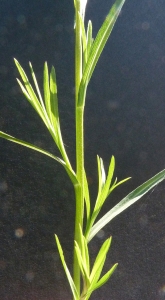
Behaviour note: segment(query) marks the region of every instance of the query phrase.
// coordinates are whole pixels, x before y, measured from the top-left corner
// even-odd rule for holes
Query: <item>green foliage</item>
[[[24,95],[28,101],[33,107],[44,123],[60,153],[60,157],[55,156],[47,151],[25,141],[18,139],[0,131],[0,137],[39,152],[46,155],[60,163],[66,171],[74,187],[76,207],[75,216],[74,254],[73,263],[73,277],[67,266],[59,239],[55,236],[57,246],[64,270],[66,274],[72,293],[74,300],[88,300],[93,292],[107,282],[117,267],[116,263],[102,276],[102,272],[111,243],[111,237],[106,240],[101,247],[95,260],[92,269],[90,263],[89,242],[101,229],[115,217],[139,199],[156,185],[165,179],[165,169],[157,174],[130,193],[102,217],[100,220],[96,221],[101,210],[106,200],[113,190],[128,180],[129,178],[124,179],[118,182],[114,177],[115,167],[115,159],[113,155],[109,165],[108,171],[106,175],[102,158],[97,155],[98,175],[98,192],[93,210],[91,212],[89,188],[84,163],[84,112],[87,87],[99,58],[111,33],[125,0],[116,0],[96,36],[94,40],[92,36],[92,22],[88,20],[87,31],[85,28],[84,21],[86,4],[87,0],[74,0],[75,12],[75,112],[76,134],[76,170],[73,170],[65,149],[62,137],[60,125],[60,120],[58,108],[58,103],[57,86],[55,69],[53,66],[49,74],[47,62],[44,63],[43,80],[43,95],[42,95],[31,63],[29,63],[32,80],[32,84],[18,61],[15,58],[15,63],[22,80],[17,79],[19,85]],[[86,211],[86,218],[83,217]],[[82,286],[80,279],[82,277]]]

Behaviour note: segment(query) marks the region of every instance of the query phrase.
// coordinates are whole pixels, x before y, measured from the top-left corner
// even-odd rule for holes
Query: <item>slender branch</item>
[[[84,170],[84,130],[83,113],[84,109],[77,106],[78,102],[79,88],[82,76],[82,47],[81,32],[81,28],[78,14],[81,13],[81,9],[82,1],[78,0],[76,1],[75,14],[76,14],[75,19],[75,77],[75,108],[76,130],[76,173],[79,184],[75,186],[76,209],[75,222],[75,235],[74,237],[80,247],[80,239],[79,226],[83,227],[84,203],[83,187],[84,185],[84,178],[83,174]],[[75,286],[80,294],[80,270],[78,262],[75,251],[74,252],[73,275]]]

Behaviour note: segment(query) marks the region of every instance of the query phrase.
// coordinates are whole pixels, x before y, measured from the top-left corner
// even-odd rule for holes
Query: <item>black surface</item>
[[[147,0],[127,0],[109,41],[97,66],[88,90],[85,119],[85,140],[86,164],[92,195],[97,192],[96,154],[100,155],[107,166],[112,153],[116,158],[116,174],[119,179],[132,175],[132,180],[121,187],[105,204],[105,211],[137,186],[165,167],[165,12],[165,1]],[[57,233],[65,250],[65,254],[70,268],[72,257],[71,253],[74,221],[74,195],[72,187],[61,167],[46,157],[0,139],[0,300],[32,300],[37,299],[46,300],[71,298],[58,255],[53,234]],[[28,61],[32,62],[38,79],[42,85],[42,74],[43,64],[46,59],[49,65],[53,64],[56,69],[59,93],[60,111],[63,135],[69,156],[74,164],[74,84],[74,76],[73,65],[74,61],[73,2],[64,0],[34,1],[9,1],[0,0],[0,130],[34,143],[57,154],[50,137],[44,126],[21,94],[15,79],[18,75],[12,57],[16,57],[28,72]],[[160,300],[165,299],[165,183],[162,183],[144,198],[105,227],[103,239],[96,237],[91,246],[92,257],[95,256],[103,240],[109,235],[113,235],[113,241],[107,261],[106,268],[119,261],[118,269],[107,284],[94,294],[90,299],[135,300]],[[87,19],[92,18],[95,36],[113,1],[99,0],[89,0],[87,7]]]

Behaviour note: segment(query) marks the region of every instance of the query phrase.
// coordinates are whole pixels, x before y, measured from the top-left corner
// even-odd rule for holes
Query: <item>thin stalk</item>
[[[77,106],[79,90],[80,83],[82,76],[82,48],[81,31],[81,27],[78,14],[79,14],[81,9],[81,5],[80,0],[76,0],[75,18],[75,105]]]
[[[81,11],[81,4],[79,0],[76,1],[75,18],[76,23],[75,32],[75,108],[76,130],[76,171],[77,177],[79,184],[75,186],[76,209],[75,220],[75,234],[74,238],[77,242],[80,247],[81,247],[80,243],[80,239],[79,226],[83,227],[84,203],[83,187],[84,185],[83,180],[84,182],[84,130],[83,125],[84,127],[83,116],[83,108],[77,106],[78,102],[78,98],[80,82],[82,77],[82,50],[81,29],[78,15]],[[73,273],[73,277],[75,285],[77,289],[78,293],[80,293],[80,270],[78,262],[75,251],[74,252]]]
[[[81,247],[80,238],[80,231],[79,226],[83,227],[84,204],[83,181],[83,177],[84,157],[84,149],[83,144],[84,146],[83,129],[83,112],[82,108],[78,108],[77,111],[77,124],[76,128],[77,144],[76,152],[77,164],[77,176],[79,183],[79,184],[75,186],[76,209],[75,222],[75,234],[74,238],[77,242],[80,247]],[[74,253],[74,281],[77,289],[80,291],[80,270],[76,255],[76,253]]]

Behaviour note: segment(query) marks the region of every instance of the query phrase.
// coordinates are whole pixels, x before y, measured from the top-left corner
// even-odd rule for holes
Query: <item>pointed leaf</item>
[[[60,126],[59,115],[58,106],[57,87],[56,76],[55,69],[56,68],[52,67],[50,75],[50,115],[52,126],[53,126],[57,136],[57,138],[56,142],[61,153],[64,159],[64,156],[67,161],[69,165],[69,161],[65,151],[65,149],[62,137]]]
[[[98,169],[99,185],[98,194],[93,212],[91,218],[87,223],[85,234],[86,238],[88,236],[89,232],[97,217],[108,195],[108,191],[109,191],[113,175],[115,166],[115,160],[113,155],[111,159],[109,166],[107,179],[106,177],[102,159],[100,158],[98,158]]]
[[[87,221],[87,223],[90,217],[90,197],[89,192],[88,183],[85,170],[84,168],[84,194],[86,209]]]
[[[34,98],[32,99],[31,97],[19,79],[17,79],[17,81],[24,95],[29,102],[35,110],[39,115],[43,121],[47,128],[49,128],[48,123],[47,125],[47,121],[43,112],[42,106],[41,105],[38,100],[39,99],[34,99]]]
[[[163,170],[157,174],[141,185],[134,190],[125,197],[116,205],[108,212],[91,228],[88,238],[88,242],[107,224],[115,217],[130,206],[137,201],[150,190],[155,186],[165,179],[165,170]]]
[[[102,158],[100,158],[100,164],[101,178],[101,189],[102,189],[106,181],[106,175],[103,162]]]
[[[129,178],[126,178],[118,182],[117,181],[117,177],[115,182],[116,183],[112,185],[109,190],[108,195],[110,195],[110,194],[115,188],[124,183],[130,179],[131,179],[131,177],[127,177]]]
[[[78,15],[81,28],[82,35],[82,39],[83,55],[83,68],[85,67],[87,60],[87,43],[86,34],[84,26],[84,23],[80,14],[79,12]]]
[[[41,108],[41,105],[33,89],[25,72],[19,63],[15,58],[14,61],[19,72],[26,89],[30,99],[33,104],[36,109],[36,110]]]
[[[92,287],[95,285],[99,278],[103,268],[105,261],[107,253],[109,250],[111,243],[112,238],[110,237],[105,241],[100,249],[93,266],[92,271],[90,275],[90,279],[91,283],[90,288],[93,289]]]
[[[69,176],[73,175],[72,169],[66,152],[62,138],[59,121],[58,109],[57,94],[57,87],[56,82],[55,69],[52,67],[50,75],[50,100],[49,97],[49,80],[47,64],[45,62],[44,75],[44,93],[46,102],[47,110],[46,109],[40,92],[35,74],[32,67],[31,63],[29,63],[32,76],[38,95],[37,97],[23,69],[17,60],[15,58],[15,63],[17,67],[23,81],[25,88],[19,80],[18,81],[21,87],[23,92],[29,101],[38,113],[44,122],[48,129],[63,158],[65,162],[67,167],[66,169]],[[72,183],[73,181],[73,176],[72,177]]]
[[[86,261],[82,259],[84,258],[82,257],[80,249],[76,241],[75,242],[75,249],[77,257],[78,262],[80,267],[83,279],[86,285],[89,285],[90,282],[89,277],[88,268],[86,264]]]
[[[46,110],[50,120],[51,120],[51,114],[50,99],[50,95],[49,80],[49,74],[47,62],[45,62],[44,65],[43,80],[44,97],[44,98]]]
[[[80,245],[81,250],[81,254],[82,258],[85,263],[87,270],[88,275],[89,277],[90,270],[90,266],[89,253],[88,248],[87,241],[83,234],[81,226],[79,226],[80,233],[80,237],[81,247]]]
[[[65,261],[65,260],[62,248],[58,238],[56,234],[55,236],[56,242],[60,256],[62,263],[64,269],[69,283],[74,299],[75,300],[79,300],[79,295],[73,280],[70,274],[69,270]]]
[[[50,103],[51,113],[51,117],[52,125],[53,123],[56,130],[57,128],[59,123],[59,119],[58,102],[57,91],[57,87],[56,74],[55,69],[52,65],[50,76]]]
[[[95,206],[94,211],[97,212],[97,216],[99,212],[106,198],[107,198],[108,192],[110,188],[111,182],[113,177],[115,166],[115,159],[113,155],[112,157],[109,166],[107,178],[106,177],[103,164],[103,162],[101,159],[101,165],[102,183],[102,189],[99,196],[98,194],[98,197]]]
[[[112,7],[101,27],[92,45],[87,62],[83,75],[80,86],[79,95],[78,106],[83,107],[85,104],[85,97],[86,89],[99,58],[109,37],[115,23],[120,12],[125,1],[126,0],[116,0],[116,1]]]
[[[105,184],[106,177],[105,174],[105,170],[102,168],[104,168],[103,163],[101,158],[97,155],[98,172],[98,197],[100,194],[102,189],[104,184]]]
[[[57,128],[53,128],[51,121],[50,114],[50,107],[49,107],[50,105],[49,101],[50,103],[50,98],[48,98],[49,86],[49,79],[48,72],[47,63],[45,63],[44,68],[44,87],[44,96],[45,96],[47,92],[47,96],[45,104],[47,105],[47,108],[47,110],[44,104],[44,102],[42,98],[41,94],[37,81],[33,68],[31,63],[29,61],[29,64],[32,76],[35,86],[35,87],[37,91],[38,97],[41,104],[44,115],[48,125],[48,130],[49,130],[57,145],[58,147],[57,133],[55,129]]]
[[[56,136],[55,132],[53,131],[53,127],[52,127],[46,111],[42,98],[38,85],[31,63],[29,63],[30,68],[33,80],[35,84],[36,89],[39,97],[39,100],[38,98],[32,87],[26,74],[23,69],[19,63],[15,58],[14,60],[21,77],[24,84],[24,86],[22,84],[17,78],[17,80],[23,92],[27,99],[40,116],[41,117],[52,136],[55,138]]]
[[[38,98],[40,102],[43,109],[44,113],[46,113],[45,107],[41,94],[38,84],[34,71],[32,65],[30,61],[29,64],[29,65],[31,73],[35,87],[38,95]]]
[[[44,150],[41,148],[25,141],[18,139],[1,131],[0,132],[0,137],[13,142],[21,145],[36,151],[46,155],[47,156],[48,156],[59,162],[65,169],[67,172],[70,178],[73,183],[74,184],[78,184],[78,182],[76,176],[76,175],[72,169],[68,167],[64,161],[58,157],[45,150]]]
[[[59,119],[58,106],[57,89],[56,76],[54,67],[51,68],[50,79],[49,78],[48,68],[47,63],[45,63],[44,68],[43,84],[44,90],[44,96],[47,114],[48,114],[51,125],[55,134],[55,141],[61,153],[62,153],[62,148],[64,147],[61,135]]]
[[[88,59],[91,48],[93,42],[92,33],[92,23],[89,19],[87,29],[87,59]]]
[[[118,265],[117,263],[115,264],[114,264],[110,270],[103,276],[102,277],[93,287],[93,291],[99,288],[107,282],[112,275],[116,269]]]

